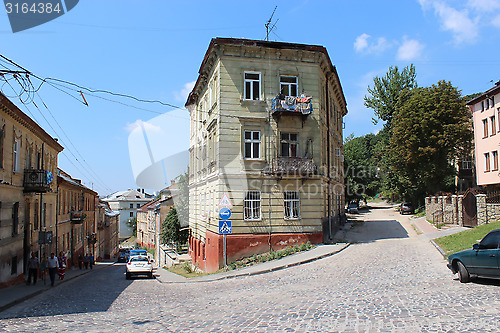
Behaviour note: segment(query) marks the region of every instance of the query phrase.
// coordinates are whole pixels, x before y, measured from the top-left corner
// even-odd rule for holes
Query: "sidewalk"
[[[30,284],[32,285],[21,284],[1,289],[0,290],[0,312],[12,306],[22,302],[25,300],[40,294],[49,289],[51,289],[49,276],[47,272],[45,279],[45,283],[39,278],[36,285]],[[66,271],[64,280],[59,280],[56,273],[56,280],[53,288],[55,288],[59,285],[85,274],[111,266],[115,261],[109,260],[98,262],[94,265],[93,270],[87,269],[69,269]]]
[[[421,234],[419,237],[424,238],[430,240],[457,233],[468,229],[457,225],[446,225],[446,228],[438,229],[433,225],[427,221],[425,217],[419,217],[421,218],[410,219],[410,221],[417,231],[417,232]]]
[[[349,246],[349,243],[342,243],[338,244],[329,245],[321,244],[311,250],[298,253],[276,260],[274,260],[230,271],[190,278],[186,278],[161,268],[157,268],[155,275],[157,280],[162,283],[179,283],[202,282],[207,282],[238,277],[255,275],[274,271],[306,263],[326,257],[337,253]]]

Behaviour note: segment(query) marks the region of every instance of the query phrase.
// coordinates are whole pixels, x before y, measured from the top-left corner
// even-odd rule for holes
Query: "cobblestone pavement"
[[[234,332],[500,332],[500,283],[489,280],[480,280],[474,283],[460,284],[448,270],[442,257],[428,241],[418,237],[408,222],[408,217],[401,217],[391,209],[379,205],[367,213],[358,214],[366,223],[355,225],[344,237],[356,243],[336,255],[306,264],[266,274],[204,283],[161,284],[154,280],[141,279],[125,281],[123,265],[116,265],[73,280],[0,313],[0,331],[14,331],[37,332],[70,330],[87,332],[126,331],[155,332],[159,331]]]

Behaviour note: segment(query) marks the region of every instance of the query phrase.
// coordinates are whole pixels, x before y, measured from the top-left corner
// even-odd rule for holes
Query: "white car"
[[[126,279],[130,279],[134,275],[146,275],[150,278],[153,278],[153,265],[149,260],[147,256],[132,256],[129,260],[126,265]]]

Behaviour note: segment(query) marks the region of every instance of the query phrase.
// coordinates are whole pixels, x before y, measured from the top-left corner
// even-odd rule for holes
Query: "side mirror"
[[[473,247],[474,250],[479,250],[480,247],[479,244],[474,244]]]

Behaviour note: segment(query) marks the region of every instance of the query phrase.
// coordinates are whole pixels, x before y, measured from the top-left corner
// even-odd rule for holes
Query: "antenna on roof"
[[[279,19],[276,20],[272,26],[271,25],[272,19],[276,11],[277,7],[276,5],[271,16],[268,21],[267,21],[265,25],[266,29],[266,41],[269,41],[269,35],[275,27]]]

